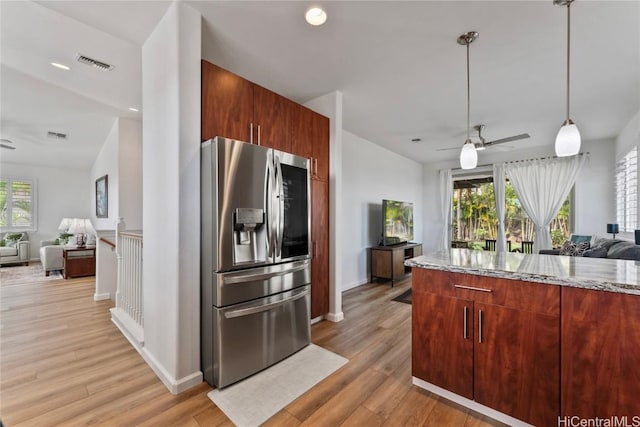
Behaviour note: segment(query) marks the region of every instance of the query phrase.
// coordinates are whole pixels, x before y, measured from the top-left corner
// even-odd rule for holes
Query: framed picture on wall
[[[96,218],[108,218],[108,175],[104,175],[96,180],[95,187],[96,185],[96,193],[95,197],[96,203]]]

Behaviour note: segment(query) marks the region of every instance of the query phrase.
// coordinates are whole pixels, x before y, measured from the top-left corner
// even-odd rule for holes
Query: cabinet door
[[[425,290],[430,284],[431,276],[422,274],[427,270],[416,268],[413,273],[412,314],[412,375],[469,399],[473,399],[473,333],[474,327],[473,310],[474,306],[473,301],[435,294]]]
[[[559,380],[560,376],[558,358],[560,350],[560,326],[559,317],[488,304],[482,304],[475,301],[475,318],[476,322],[474,356],[474,398],[477,402],[537,426],[557,425],[559,410]]]
[[[203,60],[201,79],[202,83],[201,102],[201,140],[205,141],[216,136],[220,136],[247,142],[251,141],[250,125],[253,121],[253,83],[215,65]]]
[[[293,102],[269,90],[254,84],[253,94],[254,98],[254,143],[258,143],[263,146],[287,152],[291,152],[291,144],[290,140],[291,134],[290,130],[293,111]]]
[[[291,149],[293,153],[311,159],[312,178],[328,181],[329,171],[329,119],[301,105],[296,105],[293,113],[291,133]]]
[[[312,280],[311,289],[311,317],[313,318],[326,314],[329,310],[329,241],[328,237],[329,231],[329,183],[320,181],[312,180],[311,183],[312,205],[311,225],[313,252],[313,256],[311,262],[311,276]]]
[[[562,299],[562,332],[563,342],[561,356],[562,380],[562,415],[579,415],[585,419],[606,418],[627,415],[629,426],[632,422],[631,414],[640,415],[640,327],[640,296],[602,291],[563,287],[561,291]]]
[[[405,268],[404,263],[405,255],[405,251],[403,248],[400,248],[392,250],[393,264],[393,280],[401,278],[405,275]]]

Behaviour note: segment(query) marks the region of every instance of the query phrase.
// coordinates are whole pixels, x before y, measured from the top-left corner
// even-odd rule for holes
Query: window
[[[452,200],[453,222],[453,231],[452,240],[463,242],[470,248],[479,249],[484,248],[484,239],[496,239],[497,231],[497,220],[494,195],[493,177],[488,173],[483,175],[477,174],[471,177],[458,176],[453,178],[453,195]],[[524,210],[510,181],[507,180],[505,188],[505,227],[506,237],[512,250],[520,249],[522,241],[531,241],[534,237],[535,226]],[[553,246],[560,246],[564,240],[568,239],[571,227],[571,192],[565,200],[557,215],[550,224],[550,230]]]
[[[637,147],[635,147],[625,155],[622,159],[617,162],[616,169],[616,216],[620,231],[633,232],[637,227],[637,217],[638,201],[637,197],[638,191],[638,184]]]
[[[4,178],[0,178],[0,229],[5,231],[14,230],[36,230],[35,205],[35,183],[31,180],[26,179]]]

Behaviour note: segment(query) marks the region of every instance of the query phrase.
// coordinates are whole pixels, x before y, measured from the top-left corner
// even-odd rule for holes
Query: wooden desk
[[[96,250],[95,246],[86,246],[88,247],[76,248],[63,248],[64,276],[65,279],[77,277],[90,276],[95,276],[96,254]]]
[[[374,277],[387,279],[391,279],[392,287],[395,281],[402,278],[411,273],[411,267],[404,267],[404,260],[416,257],[422,255],[422,245],[418,243],[408,243],[391,246],[378,246],[370,248],[371,266],[371,271],[370,280],[372,283]]]

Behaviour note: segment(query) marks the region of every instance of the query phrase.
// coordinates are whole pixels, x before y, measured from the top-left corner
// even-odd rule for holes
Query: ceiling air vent
[[[77,54],[76,60],[83,64],[92,66],[101,70],[108,71],[113,70],[114,66],[110,64],[101,61],[85,56],[81,54]]]
[[[66,140],[68,136],[67,134],[50,131],[48,131],[47,134],[48,138],[62,140]]]

